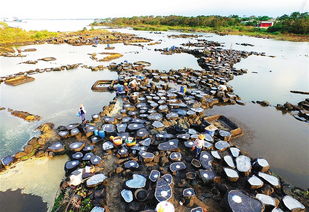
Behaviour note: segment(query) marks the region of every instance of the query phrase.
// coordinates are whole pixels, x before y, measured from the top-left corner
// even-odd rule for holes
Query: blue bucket
[[[104,137],[105,139],[105,132],[102,130],[101,129],[98,133],[98,136],[103,139]]]

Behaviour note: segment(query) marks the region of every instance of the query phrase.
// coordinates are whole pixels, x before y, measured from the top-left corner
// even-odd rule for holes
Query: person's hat
[[[201,134],[197,137],[201,140],[205,139],[205,136],[202,134]]]
[[[167,201],[161,201],[163,202],[159,202],[156,207],[156,211],[159,212],[174,212],[175,210],[175,209],[172,203],[171,203]]]

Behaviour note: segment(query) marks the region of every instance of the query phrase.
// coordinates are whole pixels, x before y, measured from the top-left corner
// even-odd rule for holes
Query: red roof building
[[[267,28],[273,26],[273,22],[269,21],[262,21],[259,23],[259,27],[262,28]]]

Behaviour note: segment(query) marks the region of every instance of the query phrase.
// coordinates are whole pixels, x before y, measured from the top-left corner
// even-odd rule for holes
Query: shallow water
[[[56,126],[79,122],[81,121],[76,115],[80,104],[84,104],[87,111],[86,117],[91,119],[91,115],[100,112],[103,106],[108,104],[114,97],[114,93],[104,92],[106,93],[92,92],[91,87],[97,79],[115,79],[117,76],[115,72],[103,71],[105,72],[93,72],[83,69],[65,71],[56,73],[52,72],[35,75],[36,80],[32,82],[15,87],[8,86],[4,84],[0,85],[1,91],[1,101],[0,105],[7,108],[11,108],[15,110],[22,110],[42,117],[41,122],[28,123],[25,121],[12,116],[6,111],[0,111],[0,124],[1,132],[0,143],[4,148],[0,148],[0,158],[20,150],[27,140],[35,134],[34,129],[40,124],[46,122],[53,122]]]
[[[56,194],[59,189],[59,185],[63,177],[65,172],[63,167],[68,158],[65,156],[61,156],[51,159],[47,158],[37,159],[32,159],[18,163],[17,163],[15,167],[8,170],[0,174],[0,191],[1,195],[8,190],[16,190],[20,189],[22,194],[31,194],[36,196],[40,196],[45,203],[47,203],[48,207],[52,206]],[[19,205],[26,204],[18,201],[18,198],[10,198],[7,203],[11,205]]]
[[[245,151],[250,153],[251,156],[256,157],[263,157],[269,161],[272,170],[277,174],[294,185],[304,188],[309,188],[309,163],[308,165],[309,157],[308,151],[309,147],[309,135],[308,124],[294,119],[290,114],[283,115],[273,107],[263,107],[257,104],[250,103],[243,106],[236,105],[226,106],[215,106],[214,108],[207,111],[208,114],[221,114],[229,118],[244,130],[244,136],[236,139],[237,144]]]

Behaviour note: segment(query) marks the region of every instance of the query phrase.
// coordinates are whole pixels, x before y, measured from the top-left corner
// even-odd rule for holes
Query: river
[[[273,105],[287,101],[296,103],[309,96],[289,93],[290,90],[296,90],[309,91],[309,42],[292,42],[231,35],[221,36],[209,33],[194,33],[200,35],[199,39],[206,39],[223,43],[225,48],[261,52],[274,57],[250,56],[239,63],[234,67],[248,69],[248,74],[236,77],[229,84],[233,86],[234,90],[247,104],[243,106],[232,106],[216,107],[208,111],[210,114],[221,113],[231,118],[238,124],[244,128],[245,135],[237,141],[240,146],[254,156],[264,157],[270,162],[272,169],[286,180],[297,186],[304,188],[309,188],[309,153],[309,135],[308,124],[298,121],[289,115],[283,115],[271,107],[264,108],[249,102],[257,100],[267,100]],[[15,87],[11,87],[3,84],[0,85],[0,106],[30,112],[41,116],[42,120],[37,123],[27,123],[10,115],[7,111],[0,111],[0,158],[20,150],[29,138],[36,134],[34,130],[39,124],[48,121],[53,122],[57,125],[64,125],[80,121],[75,115],[79,105],[84,104],[87,110],[87,118],[96,113],[114,97],[114,93],[100,93],[92,92],[90,88],[97,79],[117,79],[116,73],[105,70],[101,72],[92,72],[88,69],[78,68],[77,70],[45,73],[33,75],[36,79],[35,81]],[[82,63],[88,65],[106,65],[110,63],[99,63],[90,59],[89,53],[98,53],[104,51],[104,45],[100,45],[96,48],[89,46],[52,45],[44,44],[43,45],[25,46],[21,48],[37,48],[36,52],[27,52],[24,58],[12,58],[0,57],[1,76],[37,68],[52,67],[76,63]],[[177,32],[163,32],[159,34],[128,29],[110,29],[116,31],[132,33],[161,42],[159,45],[142,47],[119,44],[115,44],[115,49],[110,52],[121,52],[125,56],[112,62],[118,63],[126,60],[130,62],[144,60],[153,63],[150,68],[162,70],[178,69],[185,67],[196,69],[201,69],[192,55],[185,54],[163,55],[153,50],[157,48],[164,48],[174,46],[181,46],[182,43],[195,42],[196,38],[167,38],[172,34],[181,34]],[[14,25],[29,30],[35,30],[44,29],[54,31],[68,31],[79,30],[88,25],[92,20],[28,20],[24,23],[18,23]],[[33,65],[19,63],[29,60],[39,59],[43,57],[55,57],[57,61],[47,62],[41,61]],[[239,45],[235,43],[249,43],[255,45],[252,47]]]

